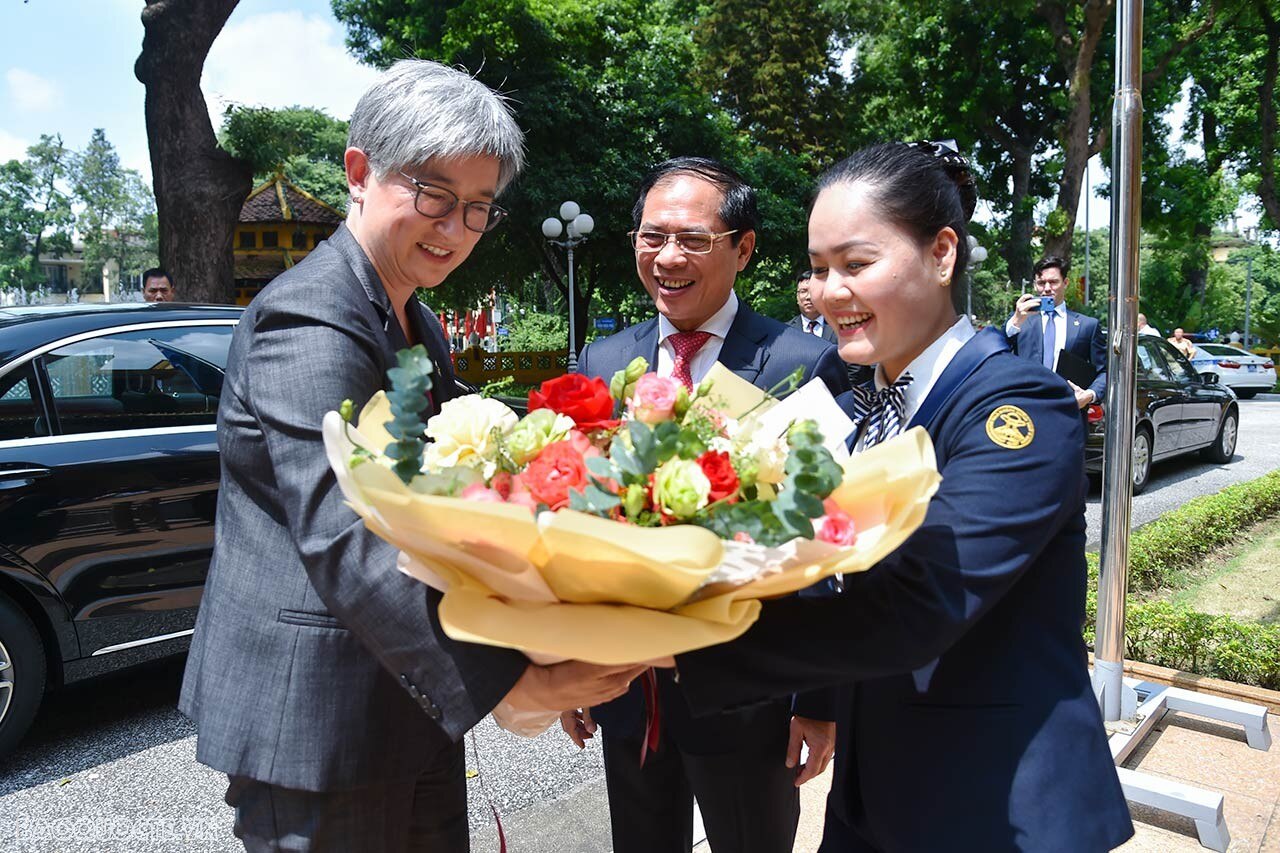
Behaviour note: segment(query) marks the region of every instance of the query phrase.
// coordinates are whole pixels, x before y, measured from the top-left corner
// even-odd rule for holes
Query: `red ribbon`
[[[644,672],[641,682],[645,705],[645,727],[640,756],[640,766],[643,768],[648,752],[658,752],[660,741],[661,717],[656,672],[652,667]]]

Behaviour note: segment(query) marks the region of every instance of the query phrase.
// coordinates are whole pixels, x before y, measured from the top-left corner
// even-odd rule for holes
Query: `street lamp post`
[[[577,364],[576,343],[576,288],[574,280],[574,250],[594,229],[594,220],[590,215],[583,212],[575,201],[566,201],[559,207],[559,218],[549,217],[542,222],[541,231],[550,244],[566,249],[567,255],[569,331],[568,368],[570,372],[576,371]],[[564,240],[558,240],[562,232],[566,235]]]
[[[1244,347],[1248,351],[1250,346],[1252,279],[1253,254],[1251,251],[1247,258],[1246,267],[1246,299],[1244,325]],[[1251,243],[1256,236],[1257,229],[1251,227],[1245,229],[1245,239]]]

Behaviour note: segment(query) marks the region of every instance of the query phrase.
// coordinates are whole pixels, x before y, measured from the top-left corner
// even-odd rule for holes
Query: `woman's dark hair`
[[[891,222],[913,234],[922,246],[933,240],[942,228],[949,227],[957,234],[956,262],[952,280],[957,283],[966,270],[969,258],[967,222],[973,211],[977,197],[971,173],[964,158],[946,145],[935,143],[885,143],[862,149],[828,169],[819,177],[814,195],[815,201],[824,189],[842,184],[863,183],[869,188],[872,201]],[[961,303],[960,287],[952,287],[953,302],[958,308]]]
[[[682,174],[694,176],[714,185],[721,191],[722,199],[718,212],[727,229],[737,232],[729,238],[735,247],[747,232],[758,230],[760,223],[755,190],[736,172],[718,161],[700,157],[678,157],[663,162],[654,167],[642,180],[633,210],[633,227],[639,229],[642,220],[644,207],[649,191],[661,182]]]

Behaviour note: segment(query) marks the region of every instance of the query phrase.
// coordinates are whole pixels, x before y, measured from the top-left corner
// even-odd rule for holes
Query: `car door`
[[[210,559],[219,470],[215,432],[217,404],[234,320],[139,324],[79,335],[50,347],[31,362],[36,381],[45,387],[52,435],[0,444],[7,466],[29,470],[28,481],[12,481],[0,508],[8,526],[7,545],[55,586],[71,612],[83,656],[100,655],[190,635]]]
[[[1144,412],[1154,431],[1152,454],[1154,458],[1176,452],[1179,444],[1179,434],[1182,428],[1182,417],[1183,393],[1166,363],[1156,350],[1156,339],[1149,336],[1140,336],[1136,345],[1137,410],[1141,416]]]
[[[1215,439],[1222,409],[1219,393],[1201,379],[1187,358],[1167,343],[1152,341],[1169,367],[1170,372],[1180,391],[1182,402],[1181,420],[1182,424],[1178,437],[1178,450],[1183,451],[1206,446]]]

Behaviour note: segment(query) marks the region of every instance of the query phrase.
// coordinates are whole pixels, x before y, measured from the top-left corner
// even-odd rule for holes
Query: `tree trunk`
[[[135,75],[146,87],[145,112],[159,227],[159,253],[162,264],[171,274],[178,297],[184,301],[234,302],[233,240],[241,206],[253,186],[250,166],[219,148],[200,86],[203,63],[212,44],[239,0],[149,0],[141,15],[145,31],[141,53],[135,65]]]
[[[1066,61],[1069,76],[1068,115],[1061,141],[1063,146],[1064,160],[1056,207],[1064,214],[1064,228],[1060,233],[1047,235],[1044,244],[1045,254],[1070,259],[1083,177],[1089,159],[1101,146],[1100,141],[1095,141],[1091,132],[1092,104],[1091,94],[1092,70],[1097,48],[1113,5],[1111,0],[1086,4],[1084,31],[1080,34],[1075,53],[1068,58],[1065,51],[1059,52]],[[1055,32],[1060,40],[1063,36]],[[1051,22],[1056,31],[1057,25]]]
[[[1013,160],[1012,190],[1010,202],[1009,239],[1005,252],[1009,278],[1016,286],[1023,286],[1031,280],[1033,264],[1030,250],[1034,211],[1029,197],[1032,163],[1031,151],[1027,149],[1017,149],[1010,151]]]

